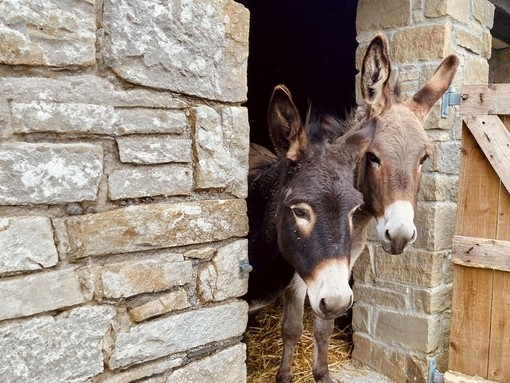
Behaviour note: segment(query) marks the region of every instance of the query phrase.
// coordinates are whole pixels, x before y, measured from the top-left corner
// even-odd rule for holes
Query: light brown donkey
[[[401,254],[407,246],[415,241],[418,235],[414,222],[416,202],[421,179],[422,164],[432,154],[434,147],[423,127],[424,120],[433,106],[450,85],[458,66],[458,58],[454,55],[448,56],[439,66],[429,81],[411,99],[402,100],[397,87],[392,90],[389,83],[391,68],[387,39],[382,35],[378,35],[371,42],[364,57],[361,74],[361,90],[366,107],[365,116],[360,122],[346,122],[352,125],[351,130],[365,129],[373,129],[372,140],[365,155],[356,168],[356,187],[363,195],[364,203],[354,214],[350,265],[351,269],[366,243],[366,232],[367,226],[372,218],[376,219],[377,229],[383,249],[387,252],[394,254]],[[284,296],[286,311],[283,318],[282,333],[284,341],[284,351],[277,379],[278,383],[287,383],[291,382],[293,351],[302,331],[303,304],[306,294],[306,286],[296,273]],[[335,321],[317,317],[314,332],[315,347],[313,371],[315,381],[321,383],[333,383],[328,371],[327,350]]]

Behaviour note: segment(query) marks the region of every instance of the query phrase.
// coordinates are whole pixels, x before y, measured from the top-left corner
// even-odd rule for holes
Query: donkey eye
[[[292,210],[294,214],[297,218],[306,218],[307,214],[307,213],[304,209],[300,208],[294,208]]]
[[[373,152],[369,152],[368,151],[367,156],[369,160],[369,161],[375,164],[380,165],[380,160]]]
[[[420,161],[420,165],[422,165],[429,157],[429,155],[427,154],[423,156]]]
[[[310,221],[312,212],[311,208],[308,204],[304,203],[298,203],[298,204],[290,206],[291,209],[296,219]]]

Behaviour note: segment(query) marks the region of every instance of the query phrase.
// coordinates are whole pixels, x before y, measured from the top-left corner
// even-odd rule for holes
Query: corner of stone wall
[[[428,382],[428,366],[430,359],[435,358],[441,371],[447,370],[452,280],[451,271],[451,243],[456,221],[456,195],[460,149],[461,122],[457,107],[450,107],[448,118],[440,118],[439,101],[432,110],[424,126],[436,145],[436,153],[426,166],[423,176],[416,218],[419,240],[401,256],[386,254],[376,242],[370,243],[355,267],[354,272],[356,304],[353,317],[354,337],[353,363],[369,366],[381,372],[396,382]],[[463,84],[487,83],[491,41],[490,29],[493,21],[494,6],[488,0],[387,0],[379,2],[360,0],[358,4],[357,28],[359,45],[356,64],[359,69],[363,55],[368,44],[375,34],[381,32],[388,36],[394,69],[405,93],[411,95],[424,85],[442,59],[451,53],[458,54],[461,63],[452,85],[460,93]]]
[[[240,340],[247,323],[247,304],[239,298],[247,289],[247,278],[239,273],[239,261],[247,258],[247,222],[246,209],[249,133],[247,110],[240,105],[246,99],[249,13],[243,6],[231,0],[157,3],[147,0],[125,2],[97,1],[25,0],[0,4],[1,42],[0,63],[0,259],[0,382],[128,382],[141,380],[238,383],[246,381],[245,347]]]

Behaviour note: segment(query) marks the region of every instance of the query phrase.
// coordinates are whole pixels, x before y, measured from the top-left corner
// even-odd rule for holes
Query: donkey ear
[[[375,130],[375,122],[371,121],[364,126],[363,128],[356,131],[346,133],[346,134],[338,139],[335,143],[339,149],[337,153],[342,159],[354,167],[361,159],[365,154],[369,146],[372,141]]]
[[[361,90],[364,101],[367,106],[367,117],[381,114],[390,103],[390,88],[389,81],[391,73],[391,65],[388,50],[388,43],[386,37],[381,34],[375,37],[371,42],[364,57],[361,70]]]
[[[415,94],[410,102],[410,107],[414,112],[420,121],[424,121],[433,106],[449,87],[450,86],[459,64],[459,60],[457,56],[452,54],[443,60],[429,81]]]
[[[270,137],[278,155],[292,162],[296,162],[307,146],[307,136],[305,131],[298,111],[292,99],[290,91],[283,85],[279,85],[274,88],[272,96],[270,101],[268,113],[268,121]]]

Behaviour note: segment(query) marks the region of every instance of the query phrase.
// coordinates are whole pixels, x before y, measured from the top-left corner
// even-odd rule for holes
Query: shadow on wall
[[[356,16],[357,0],[236,0],[248,8],[251,14],[250,31],[250,49],[248,65],[248,100],[249,118],[251,130],[250,141],[271,148],[266,121],[267,109],[273,86],[282,83],[289,87],[299,110],[306,111],[309,102],[321,111],[334,114],[342,118],[355,103],[355,54],[357,46],[356,37]]]

